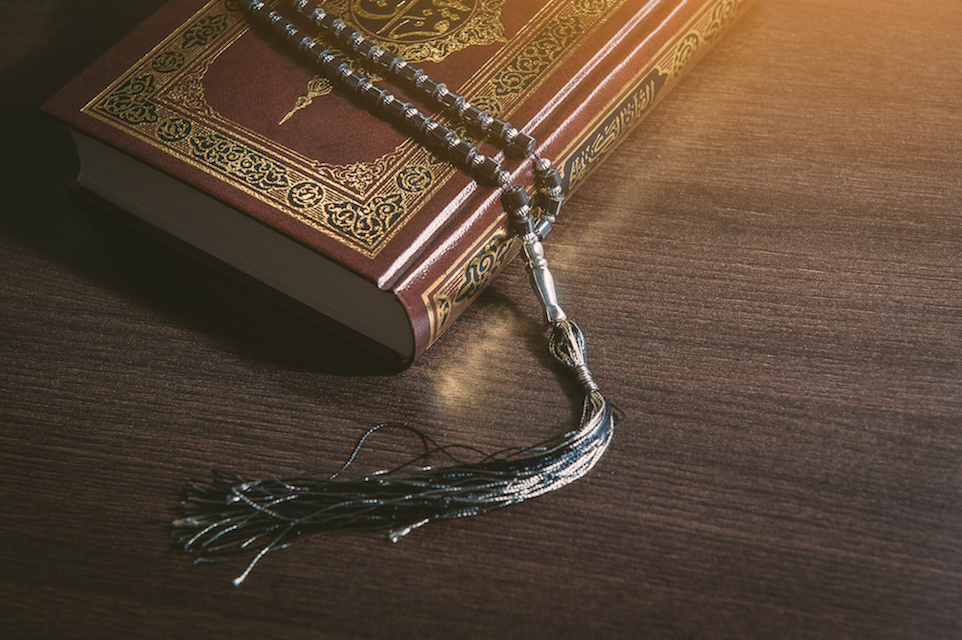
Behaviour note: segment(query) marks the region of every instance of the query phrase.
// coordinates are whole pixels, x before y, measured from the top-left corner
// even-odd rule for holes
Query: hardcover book
[[[301,305],[334,320],[408,363],[432,344],[517,250],[495,190],[480,185],[344,95],[283,46],[252,26],[233,0],[173,0],[58,93],[43,108],[72,129],[81,158],[80,188],[180,243],[195,248]],[[341,16],[381,46],[403,56],[495,116],[538,139],[537,153],[554,161],[570,194],[750,2],[743,0],[419,0],[391,3],[368,0],[329,0],[324,10]],[[530,166],[505,160],[515,182],[530,184]],[[478,141],[484,153],[501,158],[497,150]]]

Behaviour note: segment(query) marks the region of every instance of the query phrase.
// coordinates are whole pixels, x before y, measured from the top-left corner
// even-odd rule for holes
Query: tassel
[[[233,583],[239,586],[264,555],[285,548],[302,539],[327,532],[387,530],[393,543],[428,522],[476,515],[533,498],[571,483],[588,473],[606,451],[615,427],[613,409],[598,389],[587,367],[585,337],[574,323],[564,320],[554,323],[548,350],[570,373],[584,395],[580,427],[542,445],[489,456],[476,463],[459,462],[451,453],[410,427],[390,422],[365,433],[342,470],[327,479],[296,478],[249,481],[234,475],[216,471],[210,483],[192,486],[181,506],[182,517],[173,521],[173,536],[187,554],[196,554],[196,562],[214,561],[240,553],[255,554],[246,569]],[[446,453],[457,462],[451,466],[410,469],[411,463],[356,479],[342,480],[337,477],[350,465],[366,438],[380,428],[394,425],[418,433],[427,450],[414,463],[436,452]]]

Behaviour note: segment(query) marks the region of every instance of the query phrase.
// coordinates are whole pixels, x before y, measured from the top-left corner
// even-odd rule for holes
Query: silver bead
[[[523,237],[523,250],[529,266],[532,283],[541,300],[545,313],[546,320],[552,324],[566,320],[566,315],[559,305],[555,283],[549,270],[547,262],[544,258],[544,251],[543,246],[537,236],[529,233]]]

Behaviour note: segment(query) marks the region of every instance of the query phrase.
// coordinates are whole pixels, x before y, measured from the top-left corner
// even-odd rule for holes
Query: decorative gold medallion
[[[343,16],[381,46],[392,50],[410,62],[441,61],[450,54],[470,46],[491,44],[505,41],[500,15],[504,0],[403,0],[392,2],[385,0],[334,0],[325,4],[326,11]]]

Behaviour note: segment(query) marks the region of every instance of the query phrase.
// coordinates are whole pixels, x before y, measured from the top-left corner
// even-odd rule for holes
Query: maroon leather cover
[[[410,314],[418,356],[441,333],[513,252],[494,191],[476,183],[337,91],[279,44],[250,26],[231,0],[173,0],[52,98],[43,109],[63,122],[184,181],[332,259],[386,290],[394,289]],[[324,4],[471,100],[539,139],[539,153],[556,161],[570,192],[637,122],[749,2],[742,0],[465,0],[434,12],[430,0],[404,4],[403,16],[380,14],[372,0],[333,0]],[[519,183],[530,184],[530,166],[505,161]],[[495,156],[497,150],[483,144],[482,151]]]

